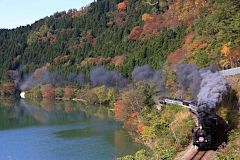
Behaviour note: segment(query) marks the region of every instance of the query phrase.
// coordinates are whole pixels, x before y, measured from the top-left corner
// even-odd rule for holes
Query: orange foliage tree
[[[119,66],[123,64],[126,58],[126,56],[122,55],[120,56],[115,56],[111,61],[111,63],[115,65],[115,66]]]
[[[55,97],[55,88],[50,84],[45,84],[47,85],[43,85],[41,88],[42,97],[48,99],[54,99]]]
[[[117,100],[114,105],[115,111],[115,120],[123,120],[127,119],[128,115],[128,110],[127,106],[123,100]]]
[[[174,65],[181,62],[184,58],[184,57],[187,52],[188,51],[182,48],[181,48],[179,49],[178,49],[170,54],[169,55],[167,58],[167,60],[169,63]]]
[[[117,5],[118,10],[126,10],[127,9],[127,5],[126,2],[122,2]]]
[[[140,39],[140,37],[143,31],[142,27],[138,26],[134,27],[128,37],[129,40],[136,40]]]
[[[137,126],[137,132],[140,133],[144,130],[144,125],[141,124]]]

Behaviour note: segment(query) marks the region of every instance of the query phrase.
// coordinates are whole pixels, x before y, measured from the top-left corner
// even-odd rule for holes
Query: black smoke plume
[[[19,86],[19,84],[21,80],[21,76],[18,70],[9,70],[8,73],[9,78],[14,81],[15,85],[15,86]]]
[[[108,71],[103,67],[95,67],[90,73],[90,80],[92,85],[105,85],[109,87],[123,87],[127,85],[128,84],[128,80],[121,75],[121,74],[115,71]]]
[[[218,72],[214,72],[215,69],[212,67],[210,67],[202,69],[198,69],[195,65],[191,64],[182,64],[178,67],[177,72],[177,78],[179,83],[185,90],[190,89],[193,95],[193,97],[197,97],[198,105],[198,113],[203,112],[205,112],[211,114],[211,113],[215,114],[216,108],[218,104],[222,101],[224,95],[227,93],[228,89],[227,83],[223,76]]]
[[[183,90],[191,89],[190,90],[191,92],[193,97],[196,99],[200,89],[200,85],[202,80],[202,78],[200,74],[199,70],[195,65],[191,64],[180,64],[177,68],[177,80]]]
[[[227,93],[228,90],[227,83],[223,76],[218,72],[213,73],[212,71],[208,70],[209,71],[202,72],[201,75],[202,79],[200,87],[201,88],[198,94],[198,103],[200,107],[203,104],[207,104],[207,106],[213,110],[216,108],[217,104],[221,102],[223,99],[223,95]]]
[[[31,75],[26,78],[27,79],[22,80],[22,83],[20,85],[20,89],[23,90],[31,89],[39,85],[44,84],[50,84],[54,85],[58,83],[59,84],[64,83],[64,79],[58,74],[54,72],[49,72],[47,68],[48,67],[43,67],[37,70]]]
[[[151,81],[155,83],[159,88],[160,86],[160,90],[161,89],[165,88],[163,86],[164,82],[163,75],[161,71],[154,71],[148,64],[146,65],[145,65],[138,67],[135,68],[132,73],[132,77],[134,81],[134,82],[145,81]]]
[[[82,73],[81,72],[79,73],[72,73],[68,74],[67,79],[67,81],[73,84],[82,85],[86,83],[88,82],[86,81],[88,81],[86,76]]]

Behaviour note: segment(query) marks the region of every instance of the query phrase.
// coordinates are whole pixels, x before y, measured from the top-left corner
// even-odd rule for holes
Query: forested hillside
[[[154,5],[150,5],[157,1],[139,0],[99,0],[80,10],[73,9],[66,11],[56,13],[49,17],[44,18],[31,25],[20,27],[12,30],[0,29],[0,79],[7,80],[8,76],[6,74],[8,70],[18,70],[22,76],[31,73],[36,69],[46,65],[51,69],[59,72],[64,75],[74,72],[81,72],[89,74],[90,69],[94,66],[99,65],[103,65],[111,70],[116,69],[128,77],[135,67],[148,64],[155,69],[161,69],[164,65],[179,62],[191,62],[196,64],[202,68],[210,64],[217,64],[223,68],[227,68],[239,65],[240,20],[239,5],[239,0],[193,0],[189,1],[185,0],[161,0]]]

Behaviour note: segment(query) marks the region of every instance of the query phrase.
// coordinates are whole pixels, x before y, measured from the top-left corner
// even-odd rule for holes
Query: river
[[[121,128],[121,124],[113,120],[112,113],[103,106],[87,106],[79,104],[76,102],[65,102],[61,101],[57,102],[28,102],[23,100],[19,101],[8,100],[6,101],[1,100],[0,105],[0,160],[110,160],[128,154],[132,154],[142,147],[139,144],[133,143],[127,133]]]

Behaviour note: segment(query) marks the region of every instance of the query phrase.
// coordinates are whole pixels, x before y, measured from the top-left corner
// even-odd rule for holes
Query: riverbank
[[[119,89],[115,88],[109,88],[105,86],[89,87],[91,86],[69,86],[61,87],[53,86],[49,84],[45,84],[47,85],[41,85],[26,91],[25,90],[25,95],[26,99],[40,99],[59,100],[63,100],[67,101],[69,100],[78,101],[84,104],[90,104],[109,105],[113,108],[114,107],[114,103],[119,95]]]

